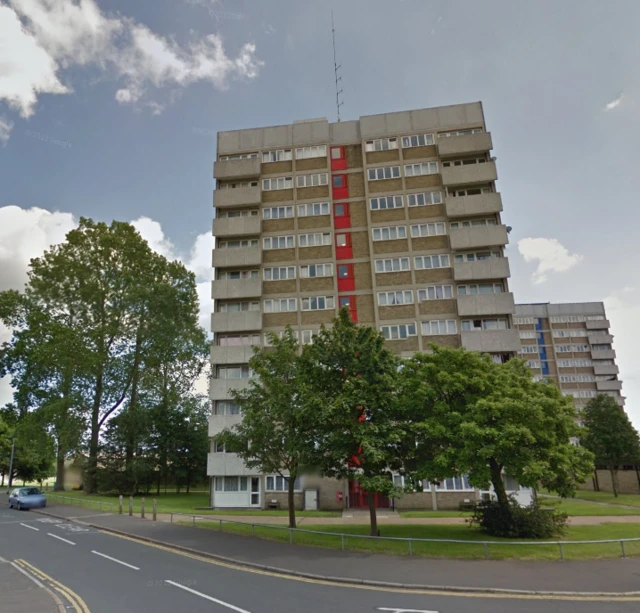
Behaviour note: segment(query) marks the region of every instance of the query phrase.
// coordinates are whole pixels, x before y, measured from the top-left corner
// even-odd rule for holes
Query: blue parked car
[[[9,507],[19,509],[17,510],[37,508],[42,508],[46,507],[46,497],[41,491],[41,490],[35,487],[23,487],[14,489],[10,494],[9,499]]]

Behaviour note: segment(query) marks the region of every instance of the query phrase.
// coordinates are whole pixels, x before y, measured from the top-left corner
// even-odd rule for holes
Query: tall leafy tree
[[[258,351],[248,362],[254,374],[247,388],[232,393],[240,408],[242,418],[239,423],[223,431],[214,438],[217,443],[225,446],[227,452],[237,453],[249,468],[256,468],[264,473],[280,474],[288,483],[289,526],[296,527],[294,496],[295,481],[304,469],[313,464],[316,459],[315,438],[317,434],[318,415],[308,404],[309,397],[301,371],[301,363],[297,340],[289,326],[281,338],[271,333],[270,338],[271,347]]]
[[[581,438],[581,444],[594,454],[597,464],[606,465],[610,471],[614,497],[618,496],[618,483],[617,474],[619,466],[623,464],[637,464],[640,460],[640,441],[637,432],[631,423],[623,408],[611,397],[604,394],[600,394],[588,402],[583,411],[581,416],[586,432]]]
[[[494,363],[489,356],[460,349],[432,346],[432,354],[417,354],[407,361],[402,369],[398,402],[403,413],[402,426],[406,436],[403,452],[407,468],[414,478],[434,482],[459,474],[468,474],[472,484],[483,489],[492,484],[499,503],[507,510],[509,503],[503,479],[505,473],[517,480],[521,485],[532,487],[540,485],[563,496],[572,496],[578,483],[582,483],[593,467],[593,456],[587,449],[571,444],[571,438],[580,436],[581,429],[576,425],[577,414],[572,402],[553,385],[532,380],[531,372],[523,361],[514,359],[504,364]]]
[[[394,487],[392,474],[400,468],[399,453],[402,435],[398,425],[397,405],[394,401],[396,381],[398,373],[398,359],[385,345],[383,336],[371,327],[358,325],[351,320],[348,310],[343,308],[331,328],[322,330],[314,339],[313,344],[306,346],[303,355],[303,366],[310,406],[317,417],[314,441],[320,469],[325,476],[341,479],[357,480],[368,493],[368,503],[370,514],[370,532],[372,536],[378,536],[375,493],[389,496],[402,494]]]

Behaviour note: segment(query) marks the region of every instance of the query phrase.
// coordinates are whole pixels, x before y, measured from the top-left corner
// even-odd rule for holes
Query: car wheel
[[[22,510],[21,508],[21,504],[19,501],[17,504],[17,509],[18,511]]]

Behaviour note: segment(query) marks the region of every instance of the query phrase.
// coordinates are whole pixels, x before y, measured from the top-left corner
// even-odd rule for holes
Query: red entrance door
[[[368,508],[368,492],[360,487],[360,483],[356,481],[349,481],[349,508]],[[386,509],[390,508],[390,499],[382,494],[376,493],[374,495],[376,508]]]

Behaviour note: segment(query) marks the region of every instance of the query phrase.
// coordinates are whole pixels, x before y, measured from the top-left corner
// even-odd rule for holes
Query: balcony
[[[610,381],[596,381],[596,387],[599,392],[606,391],[621,391],[622,382],[618,380],[612,380]]]
[[[262,255],[260,247],[248,247],[246,248],[232,248],[214,249],[212,255],[212,266],[215,268],[252,266],[259,266],[262,261]]]
[[[442,181],[445,186],[458,186],[481,183],[486,183],[497,180],[497,172],[495,162],[487,162],[479,164],[471,164],[460,166],[442,167]]]
[[[242,421],[242,415],[216,415],[212,414],[209,419],[208,430],[209,437],[212,437],[219,433],[226,428],[229,428],[236,425]]]
[[[482,226],[476,227],[455,229],[450,231],[450,239],[451,249],[456,250],[464,250],[487,247],[503,246],[508,244],[508,234],[505,225],[500,225],[496,226]]]
[[[593,333],[588,335],[588,341],[590,345],[599,344],[613,344],[613,337],[611,334],[598,332],[599,333]]]
[[[509,329],[505,330],[488,330],[464,332],[461,333],[462,346],[471,351],[491,353],[516,353],[520,351],[521,345],[518,331],[514,329]]]
[[[245,466],[243,461],[236,454],[228,453],[209,453],[207,460],[207,474],[210,476],[238,476],[257,476],[261,473],[255,469],[249,469]],[[245,496],[244,506],[248,505],[248,492],[237,492],[232,495]]]
[[[214,206],[217,208],[232,208],[252,206],[259,206],[261,202],[261,191],[258,185],[254,187],[240,187],[232,189],[219,189],[214,191]]]
[[[619,375],[619,367],[616,365],[600,365],[594,364],[594,375]]]
[[[490,316],[511,314],[515,313],[515,304],[513,294],[509,293],[474,295],[466,295],[458,296],[457,302],[458,308],[458,314],[460,317],[467,316]]]
[[[261,221],[259,215],[250,216],[227,218],[218,218],[213,220],[213,226],[212,231],[213,235],[217,237],[240,236],[259,235],[261,231]]]
[[[244,159],[216,161],[214,163],[213,177],[219,180],[239,180],[259,177],[261,169],[261,164],[259,158],[252,158],[250,159]]]
[[[488,193],[476,195],[455,197],[446,197],[446,213],[449,218],[459,218],[480,215],[492,215],[501,212],[503,209],[501,197],[500,193]]]
[[[438,138],[438,153],[441,158],[462,155],[487,152],[493,148],[491,134],[492,133],[486,132],[474,134]]]
[[[213,313],[211,319],[211,330],[216,333],[255,331],[262,329],[262,313],[259,311],[239,311],[241,312],[221,313]]]
[[[602,330],[610,328],[610,323],[608,319],[601,320],[589,320],[585,322],[587,330]]]
[[[260,297],[262,293],[262,281],[259,279],[235,279],[233,280],[216,280],[212,281],[212,291],[211,295],[212,299],[239,299]]]
[[[591,357],[593,360],[614,359],[616,358],[615,350],[611,349],[612,350],[591,350]]]
[[[253,346],[249,345],[231,346],[222,346],[212,345],[210,353],[212,364],[229,364],[248,363],[249,359],[253,356]]]
[[[453,268],[453,278],[457,281],[475,281],[495,279],[505,279],[510,277],[509,260],[505,257],[494,257],[483,260],[471,262],[454,263]]]
[[[211,379],[209,388],[210,392],[210,397],[212,400],[231,399],[231,390],[241,390],[246,388],[249,384],[249,379],[218,379],[214,378]]]

